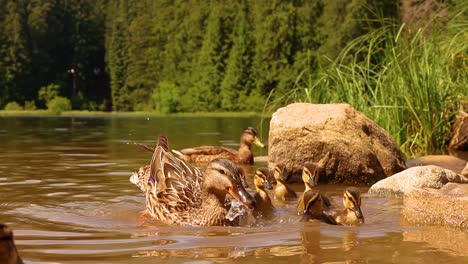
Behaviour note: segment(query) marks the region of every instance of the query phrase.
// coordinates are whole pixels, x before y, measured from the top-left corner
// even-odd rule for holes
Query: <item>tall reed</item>
[[[410,157],[438,152],[443,149],[451,133],[450,128],[462,100],[466,100],[468,87],[468,38],[467,21],[455,17],[440,31],[435,31],[427,36],[421,30],[414,34],[406,34],[405,25],[397,26],[390,24],[384,26],[377,30],[356,39],[347,45],[338,58],[327,66],[314,71],[306,69],[299,75],[291,92],[280,97],[276,97],[281,103],[298,102],[325,103],[349,103],[362,112],[392,134],[403,151]]]

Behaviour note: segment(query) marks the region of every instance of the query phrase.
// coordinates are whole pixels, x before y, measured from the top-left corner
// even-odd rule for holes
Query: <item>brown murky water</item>
[[[202,263],[225,262],[254,263],[399,263],[468,263],[468,231],[438,227],[417,227],[406,223],[400,215],[401,201],[363,196],[363,210],[367,222],[362,227],[342,227],[313,222],[301,223],[294,215],[294,203],[279,207],[274,220],[258,223],[252,227],[195,227],[163,226],[154,222],[142,213],[145,207],[143,194],[129,182],[130,172],[149,161],[151,154],[130,144],[135,141],[153,144],[159,131],[168,134],[173,149],[203,144],[220,144],[236,147],[240,132],[246,126],[259,126],[261,120],[249,118],[188,118],[184,117],[146,118],[90,118],[42,117],[38,118],[0,117],[0,222],[9,224],[15,231],[16,241],[20,254],[27,263],[140,263]],[[321,186],[322,189],[337,198],[346,186]],[[268,124],[264,122],[260,137],[266,142]],[[266,155],[267,151],[256,148],[255,155]],[[259,163],[252,166],[251,171],[266,164]],[[301,191],[299,184],[295,190]]]

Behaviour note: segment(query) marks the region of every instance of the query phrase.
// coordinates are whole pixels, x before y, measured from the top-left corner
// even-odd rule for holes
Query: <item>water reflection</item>
[[[255,227],[213,227],[209,228],[165,226],[154,221],[145,214],[144,194],[128,180],[132,171],[149,162],[151,154],[132,145],[134,141],[152,145],[158,133],[163,132],[169,136],[171,147],[181,148],[199,145],[238,145],[241,129],[261,123],[259,119],[245,118],[145,118],[24,118],[2,117],[0,123],[0,220],[14,229],[18,250],[26,263],[148,263],[168,262],[187,263],[195,261],[207,262],[284,263],[351,263],[355,262],[392,263],[428,262],[461,263],[467,260],[467,231],[414,227],[400,222],[401,201],[363,196],[362,210],[366,218],[366,224],[357,228],[330,226],[319,222],[301,223],[294,213],[294,202],[278,208],[273,219],[259,222]],[[329,193],[339,204],[345,186],[319,186],[320,190]],[[253,189],[253,174],[256,168],[267,164],[258,163],[246,167],[249,184]],[[264,123],[260,138],[267,143],[268,123]],[[255,156],[265,156],[268,150],[253,148]],[[294,191],[301,192],[303,185],[292,185]],[[362,188],[364,194],[368,189]]]

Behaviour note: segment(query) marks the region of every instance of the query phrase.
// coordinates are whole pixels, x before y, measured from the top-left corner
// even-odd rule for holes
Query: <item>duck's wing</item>
[[[178,151],[184,155],[192,156],[190,155],[220,155],[224,154],[235,155],[238,153],[234,150],[226,147],[218,146],[198,146],[200,147],[188,148],[180,150]]]
[[[169,211],[176,211],[180,212],[188,209],[200,201],[200,186],[202,179],[202,174],[200,170],[186,162],[176,157],[169,151],[167,138],[161,134],[158,139],[158,144],[154,151],[150,166],[151,168],[151,174],[148,181],[151,187],[151,191],[157,199],[159,204],[163,205]]]

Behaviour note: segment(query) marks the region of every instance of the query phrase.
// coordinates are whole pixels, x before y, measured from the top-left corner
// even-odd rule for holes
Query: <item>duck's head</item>
[[[323,201],[319,191],[315,190],[309,190],[305,192],[303,196],[304,200],[304,209],[303,214],[309,216],[316,216],[323,212]]]
[[[267,168],[258,168],[255,173],[255,177],[254,180],[255,186],[261,189],[263,189],[265,188],[269,190],[272,190],[274,185],[274,182],[271,181],[275,179],[272,179],[270,172]]]
[[[285,182],[288,178],[289,176],[286,170],[286,169],[285,165],[281,163],[277,163],[274,168],[273,173],[274,177],[276,181]]]
[[[0,223],[0,263],[23,263],[19,256],[18,255],[16,247],[14,243],[12,230],[6,225]]]
[[[362,223],[364,222],[364,218],[360,207],[361,205],[361,198],[359,189],[358,189],[354,187],[349,187],[344,191],[343,198],[343,203],[345,207],[347,209],[352,211],[360,221]]]
[[[317,169],[318,169],[316,164],[312,163],[308,163],[303,166],[302,175],[302,179],[305,185],[306,185],[311,188],[314,186],[316,186],[318,183],[319,173],[318,175]]]
[[[262,148],[263,148],[266,146],[258,139],[257,134],[258,134],[256,129],[252,127],[247,127],[243,132],[241,136],[241,142],[246,143],[244,144],[250,145],[254,144]]]
[[[203,184],[203,188],[207,190],[210,193],[215,195],[221,203],[225,202],[226,195],[229,193],[231,197],[242,203],[246,206],[251,209],[255,207],[255,201],[248,192],[244,189],[241,173],[238,166],[237,166],[231,161],[227,159],[216,159],[209,163],[206,169]]]

